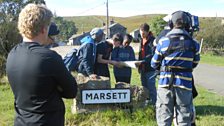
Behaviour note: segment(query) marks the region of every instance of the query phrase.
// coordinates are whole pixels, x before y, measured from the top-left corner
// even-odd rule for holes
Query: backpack
[[[66,55],[63,59],[63,61],[65,65],[69,72],[73,71],[77,71],[78,67],[78,50],[74,48],[75,49],[73,49],[68,53]]]

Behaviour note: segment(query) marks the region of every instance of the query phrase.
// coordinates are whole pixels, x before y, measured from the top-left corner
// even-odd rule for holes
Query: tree
[[[202,45],[203,50],[212,49],[219,49],[224,48],[224,25],[221,24],[221,19],[219,18],[202,18],[200,22],[200,30],[195,36],[197,40],[201,40],[202,38],[204,39],[203,46]]]
[[[29,3],[32,3],[45,4],[45,1],[43,0],[0,0],[0,77],[5,74],[5,65],[8,53],[12,48],[14,46],[18,43],[22,41],[22,39],[18,31],[17,26],[18,17],[20,12],[23,7]]]
[[[17,27],[17,23],[18,15],[23,5],[23,1],[21,0],[1,0],[0,3],[0,77],[5,74],[5,65],[7,56],[12,47],[21,40],[21,38],[16,27]]]
[[[165,25],[167,24],[163,19],[163,17],[165,16],[161,15],[159,16],[158,16],[152,19],[151,24],[151,31],[156,35],[154,36],[158,36],[161,31],[163,30]]]
[[[59,36],[60,41],[66,41],[74,34],[76,34],[78,29],[76,27],[74,22],[65,20],[61,17],[55,17],[54,20],[54,22],[58,25],[60,32],[58,36]]]

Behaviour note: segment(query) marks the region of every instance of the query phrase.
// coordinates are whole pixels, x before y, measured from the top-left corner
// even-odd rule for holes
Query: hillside
[[[63,18],[70,21],[74,21],[76,26],[78,29],[78,33],[81,33],[86,31],[90,31],[92,28],[97,27],[101,27],[104,21],[105,23],[106,21],[106,17],[104,16],[75,16],[73,17],[65,17]],[[143,15],[128,17],[110,17],[109,19],[119,23],[126,27],[128,33],[134,30],[135,29],[139,28],[140,24],[145,23],[143,22],[149,23],[155,17],[161,15],[152,14],[148,14],[150,15]]]

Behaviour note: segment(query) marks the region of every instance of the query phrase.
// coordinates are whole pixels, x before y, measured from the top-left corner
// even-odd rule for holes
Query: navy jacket
[[[81,43],[81,45],[78,52],[78,58],[80,62],[78,68],[78,72],[83,74],[87,76],[92,75],[90,74],[94,74],[94,66],[96,58],[96,45],[94,44],[94,40],[89,36],[87,36],[85,37],[81,40],[82,45]]]
[[[120,61],[135,61],[135,57],[133,48],[129,46],[127,47],[123,47],[124,46],[120,47],[115,47],[112,52],[111,56],[111,60]],[[132,72],[130,67],[125,67],[119,68],[115,66],[113,67],[114,75],[117,77],[131,77],[131,74]]]

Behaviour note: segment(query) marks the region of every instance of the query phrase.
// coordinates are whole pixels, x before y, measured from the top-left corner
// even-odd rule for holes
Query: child
[[[135,59],[135,57],[133,49],[130,49],[130,46],[123,46],[123,38],[121,34],[117,33],[112,38],[112,39],[114,43],[114,48],[112,52],[111,59],[111,60],[120,61],[134,61]],[[116,82],[125,82],[130,84],[131,76],[131,68],[127,67],[120,66],[118,65],[119,66],[114,66],[114,74]],[[127,37],[125,37],[125,41],[128,41],[130,44],[130,39]]]

